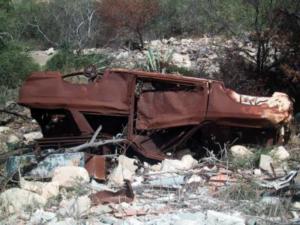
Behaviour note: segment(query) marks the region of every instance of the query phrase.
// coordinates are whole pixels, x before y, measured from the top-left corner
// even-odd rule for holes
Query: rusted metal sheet
[[[87,170],[90,176],[98,180],[105,180],[106,178],[106,159],[104,156],[87,154],[85,156],[85,167]]]
[[[133,201],[134,199],[134,195],[132,187],[130,182],[129,181],[125,181],[125,188],[122,189],[116,192],[108,191],[100,191],[94,194],[92,194],[89,196],[91,199],[93,205],[104,204],[114,203],[118,204],[122,202],[126,202],[129,203]]]
[[[64,80],[62,74],[55,72],[42,72],[32,74],[23,85],[20,91],[19,103],[30,108],[33,116],[41,126],[45,138],[65,136],[72,137],[91,136],[101,123],[105,135],[112,137],[120,133],[125,134],[128,141],[128,147],[147,158],[160,160],[166,157],[165,152],[176,149],[197,134],[198,140],[207,136],[207,131],[219,133],[220,127],[229,126],[228,132],[237,128],[242,129],[267,130],[273,143],[278,141],[283,134],[282,129],[291,122],[293,110],[292,103],[286,94],[276,93],[271,97],[261,97],[240,95],[232,90],[225,88],[223,82],[214,80],[203,79],[178,75],[153,73],[118,69],[106,70],[102,77],[96,77],[87,84],[74,84]],[[211,124],[213,129],[201,130],[206,124]],[[76,140],[76,144],[82,140]]]

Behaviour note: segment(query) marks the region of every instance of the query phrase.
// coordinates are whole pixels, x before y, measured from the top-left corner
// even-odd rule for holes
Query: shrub
[[[29,55],[24,52],[22,48],[17,45],[12,43],[7,43],[4,47],[0,49],[0,84],[9,88],[16,88],[31,72],[39,70],[39,66],[33,62],[33,59]]]
[[[67,73],[77,70],[83,69],[85,67],[92,64],[96,66],[98,70],[102,70],[103,69],[109,64],[110,60],[107,56],[100,54],[90,54],[84,55],[80,54],[76,54],[72,51],[63,49],[64,50],[61,50],[47,62],[45,70],[54,70],[52,71],[58,70]]]

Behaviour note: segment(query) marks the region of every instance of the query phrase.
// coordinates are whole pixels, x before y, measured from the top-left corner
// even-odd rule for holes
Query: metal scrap
[[[134,195],[132,187],[130,182],[126,180],[125,184],[125,188],[122,189],[116,192],[108,191],[107,190],[101,191],[98,192],[89,196],[91,198],[92,204],[96,205],[101,204],[118,203],[125,202],[129,203],[133,201],[134,197]]]

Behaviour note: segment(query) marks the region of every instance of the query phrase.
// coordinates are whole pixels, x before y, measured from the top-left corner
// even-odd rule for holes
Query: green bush
[[[15,44],[7,43],[4,47],[0,49],[0,85],[5,86],[9,88],[15,88],[29,75],[34,71],[39,70],[39,66],[33,62],[32,58],[28,54],[24,52],[22,48]]]
[[[47,62],[45,70],[60,71],[66,73],[73,72],[71,71],[83,69],[85,67],[92,64],[96,66],[98,70],[102,70],[103,69],[109,64],[110,60],[107,56],[100,54],[89,54],[85,55],[79,54],[74,54],[73,51],[69,50],[61,50]]]

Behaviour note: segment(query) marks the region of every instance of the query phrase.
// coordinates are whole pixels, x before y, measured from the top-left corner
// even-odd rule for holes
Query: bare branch
[[[49,37],[43,32],[38,24],[27,23],[29,24],[27,25],[29,25],[36,28],[37,30],[44,38],[46,40],[50,43],[55,46],[59,46],[57,45],[59,44],[53,41],[49,39],[51,38],[47,38]]]
[[[114,144],[122,142],[126,140],[127,139],[112,139],[108,140],[102,140],[98,142],[90,143],[91,142],[83,144],[75,147],[66,149],[66,152],[78,152],[88,148],[95,148],[108,144]]]

